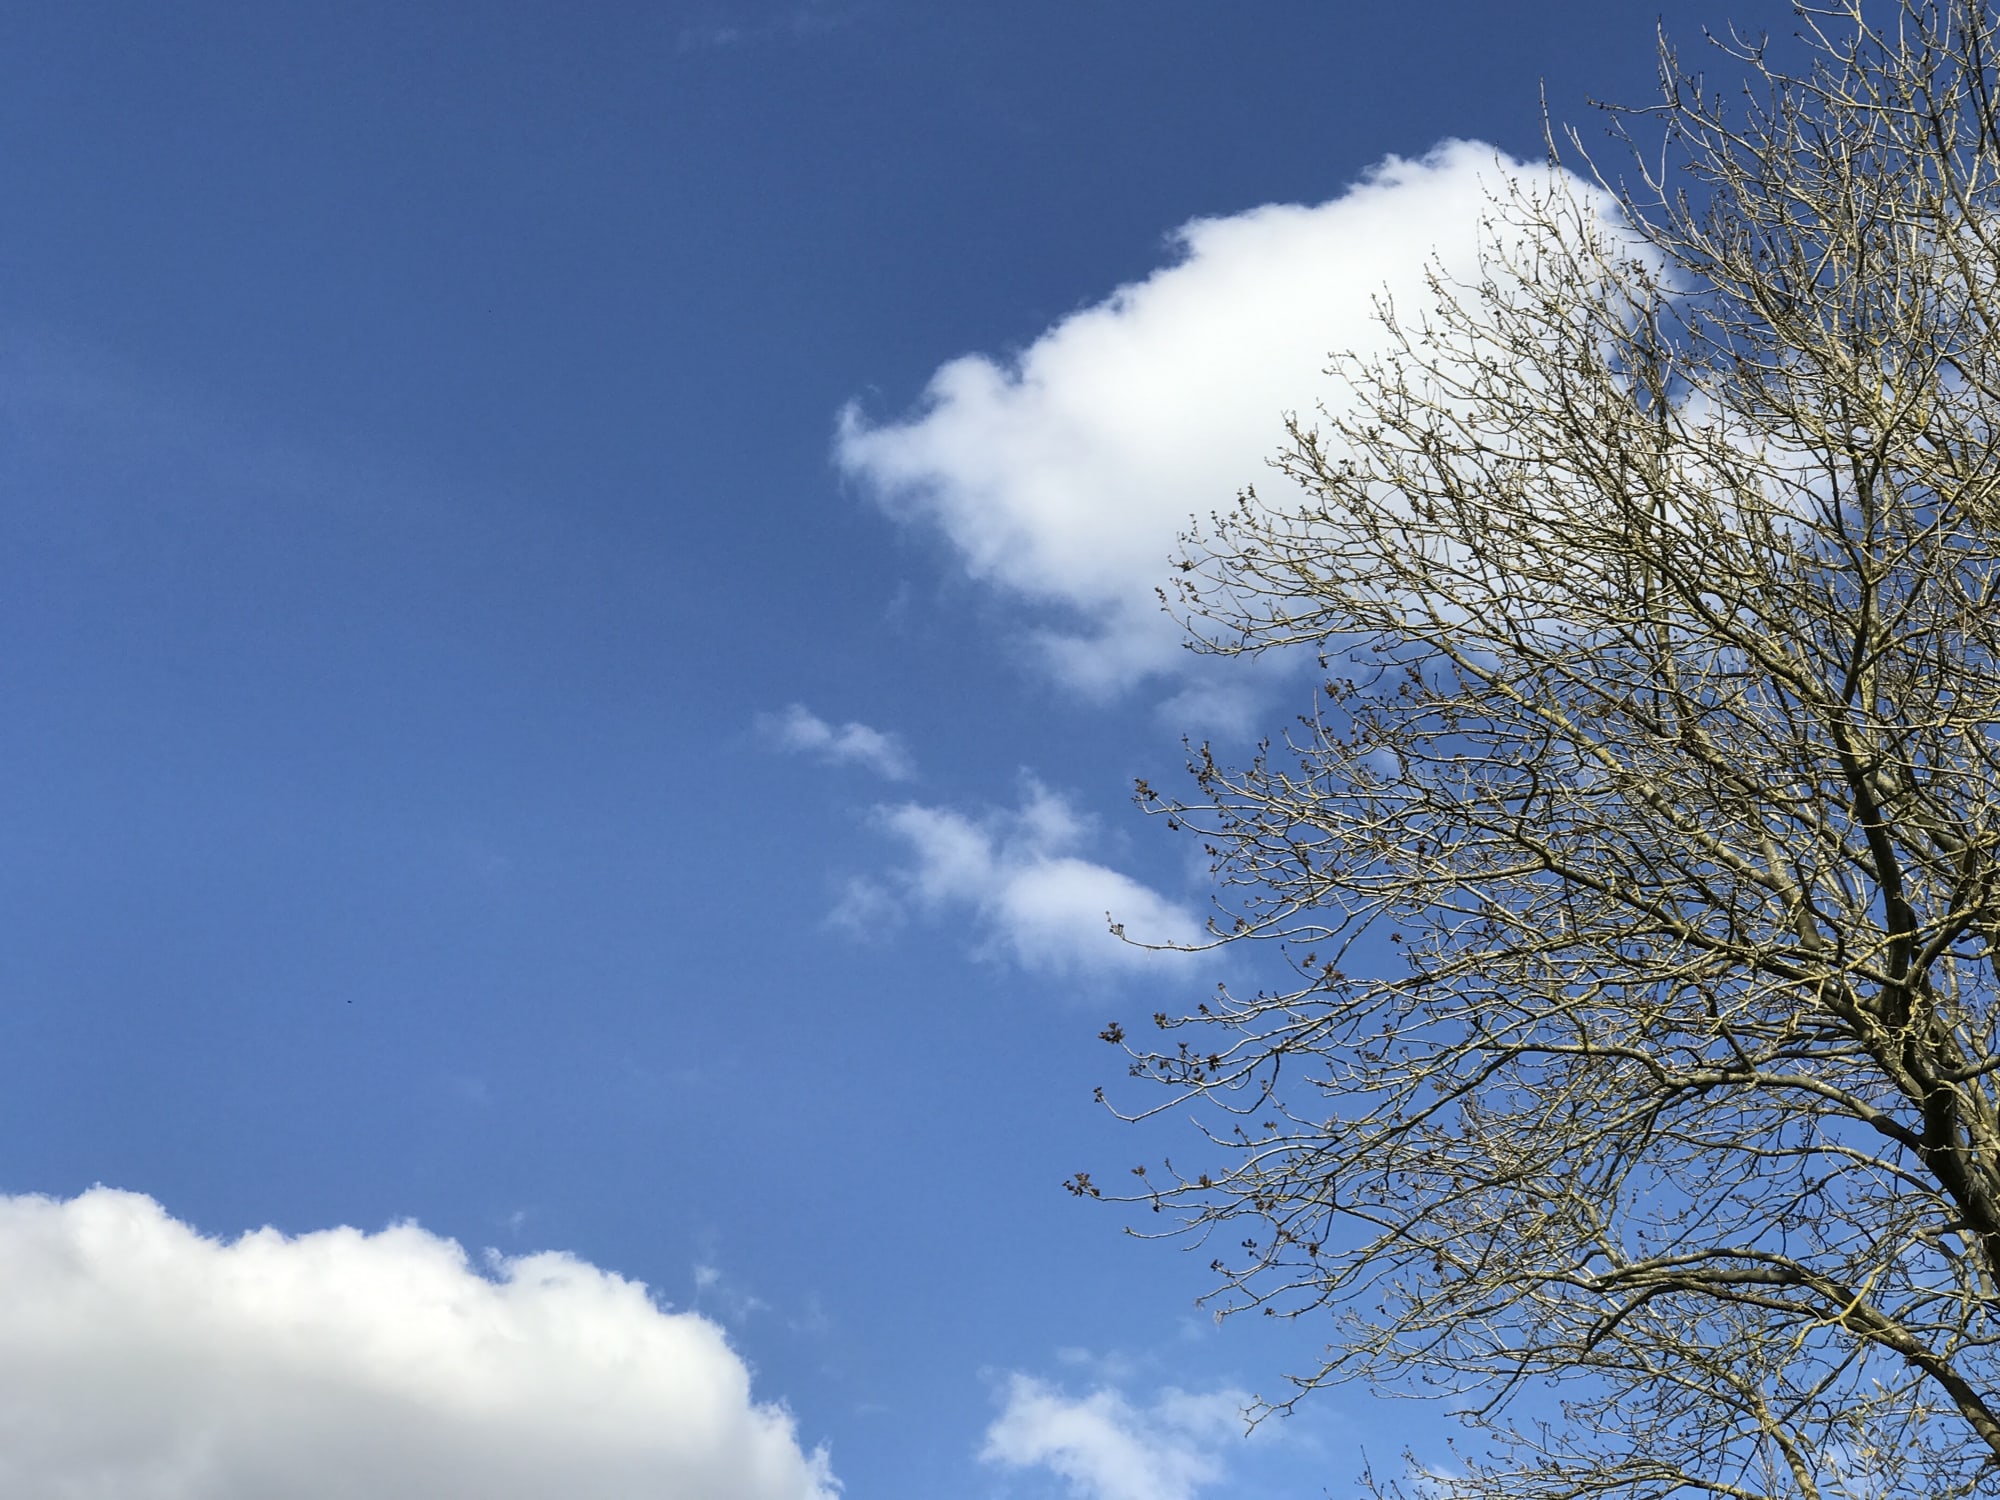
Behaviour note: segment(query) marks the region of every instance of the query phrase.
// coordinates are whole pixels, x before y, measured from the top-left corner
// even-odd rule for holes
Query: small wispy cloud
[[[1137,1406],[1116,1388],[1104,1387],[1078,1398],[1029,1375],[1014,1373],[1005,1388],[1002,1412],[987,1430],[980,1457],[986,1463],[1014,1469],[1042,1468],[1065,1480],[1077,1500],[1187,1500],[1223,1476],[1220,1446],[1242,1432],[1243,1412],[1252,1402],[1244,1392],[1228,1389],[1198,1394],[1170,1388],[1160,1392],[1149,1406]]]
[[[972,815],[955,808],[908,803],[876,809],[878,826],[903,846],[908,861],[881,877],[851,881],[831,920],[861,934],[901,922],[912,911],[955,911],[969,915],[980,936],[979,957],[1005,957],[1031,970],[1059,973],[1110,973],[1148,968],[1177,956],[1146,945],[1186,945],[1202,941],[1202,925],[1186,908],[1121,872],[1081,856],[1091,825],[1064,798],[1029,778],[1019,807]]]
[[[781,713],[759,716],[758,727],[770,743],[789,752],[810,754],[829,762],[862,766],[890,780],[909,780],[914,774],[914,764],[898,737],[855,721],[835,726],[803,706],[794,702]]]
[[[677,38],[677,51],[684,54],[712,51],[771,42],[802,42],[835,31],[857,19],[860,11],[854,6],[837,6],[807,0],[752,21],[716,21],[684,27]]]
[[[772,1305],[741,1286],[736,1280],[713,1263],[703,1262],[693,1266],[696,1310],[718,1316],[729,1324],[741,1324],[756,1314],[769,1311]]]

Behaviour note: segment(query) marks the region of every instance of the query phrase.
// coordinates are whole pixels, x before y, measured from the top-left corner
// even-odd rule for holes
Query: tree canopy
[[[1105,1033],[1162,1094],[1118,1092],[1127,1113],[1197,1112],[1208,1144],[1144,1175],[1137,1195],[1217,1246],[1222,1306],[1318,1319],[1330,1342],[1295,1378],[1301,1392],[1346,1378],[1453,1390],[1474,1433],[1451,1495],[1788,1497],[2000,1493],[2000,198],[2000,17],[1984,2],[1801,5],[1802,67],[1738,37],[1717,43],[1749,84],[1724,96],[1664,53],[1662,103],[1614,117],[1633,166],[1599,173],[1571,135],[1561,153],[1600,187],[1514,182],[1497,193],[1483,274],[1434,282],[1431,306],[1381,308],[1391,353],[1336,362],[1341,399],[1292,422],[1282,485],[1248,493],[1189,537],[1176,600],[1209,652],[1317,651],[1325,690],[1291,731],[1240,766],[1200,747],[1186,795],[1140,786],[1141,801],[1207,844],[1222,893],[1221,944],[1278,944],[1289,981]],[[1560,1411],[1510,1399],[1552,1379]]]

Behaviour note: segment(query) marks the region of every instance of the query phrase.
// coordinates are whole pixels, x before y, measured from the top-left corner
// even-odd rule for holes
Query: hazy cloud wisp
[[[829,762],[862,766],[892,780],[910,780],[915,767],[899,738],[853,720],[835,727],[800,704],[794,703],[781,714],[760,716],[759,727],[769,740],[783,750],[811,754]]]

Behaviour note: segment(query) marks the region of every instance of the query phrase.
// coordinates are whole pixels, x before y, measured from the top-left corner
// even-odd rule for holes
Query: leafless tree
[[[1434,306],[1382,309],[1392,353],[1339,364],[1343,398],[1291,431],[1285,500],[1248,495],[1190,540],[1181,595],[1202,646],[1224,654],[1314,648],[1327,680],[1315,712],[1241,768],[1198,750],[1195,793],[1140,799],[1207,842],[1224,894],[1223,943],[1278,943],[1287,982],[1158,1018],[1154,1042],[1106,1031],[1166,1093],[1129,1112],[1194,1111],[1208,1126],[1194,1158],[1143,1176],[1135,1195],[1218,1245],[1223,1306],[1326,1318],[1331,1343],[1296,1379],[1302,1392],[1342,1379],[1456,1391],[1473,1432],[1447,1494],[1536,1497],[2000,1494],[2000,424],[2000,16],[1983,0],[1801,6],[1802,66],[1725,38],[1750,86],[1724,101],[1666,57],[1664,104],[1618,118],[1647,154],[1617,193],[1524,182],[1497,196],[1485,272],[1468,282],[1436,276]]]

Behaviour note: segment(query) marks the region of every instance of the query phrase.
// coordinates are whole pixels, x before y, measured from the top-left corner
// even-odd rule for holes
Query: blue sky
[[[1176,1008],[1235,964],[1142,958],[1102,932],[1107,907],[1141,936],[1189,932],[1209,899],[1189,852],[1129,808],[1131,777],[1174,780],[1181,736],[1281,728],[1305,687],[1282,673],[1188,666],[1150,601],[1180,520],[1255,481],[1331,347],[1366,341],[1369,298],[1430,254],[1463,255],[1497,156],[1540,162],[1539,100],[1596,135],[1588,98],[1649,98],[1655,8],[1570,0],[1528,6],[1196,3],[230,4],[18,6],[0,56],[0,830],[11,856],[0,869],[0,1297],[0,1431],[8,1493],[51,1492],[115,1449],[163,1496],[546,1493],[773,1497],[1085,1496],[1085,1500],[1345,1494],[1360,1451],[1442,1450],[1442,1413],[1343,1390],[1247,1445],[1231,1414],[1316,1355],[1319,1329],[1210,1321],[1202,1256],[1126,1238],[1118,1210],[1071,1201],[1061,1180],[1173,1151],[1184,1126],[1117,1127],[1090,1098],[1121,1071],[1094,1035],[1108,1017]],[[1714,9],[1672,5],[1663,20],[1692,46]]]

